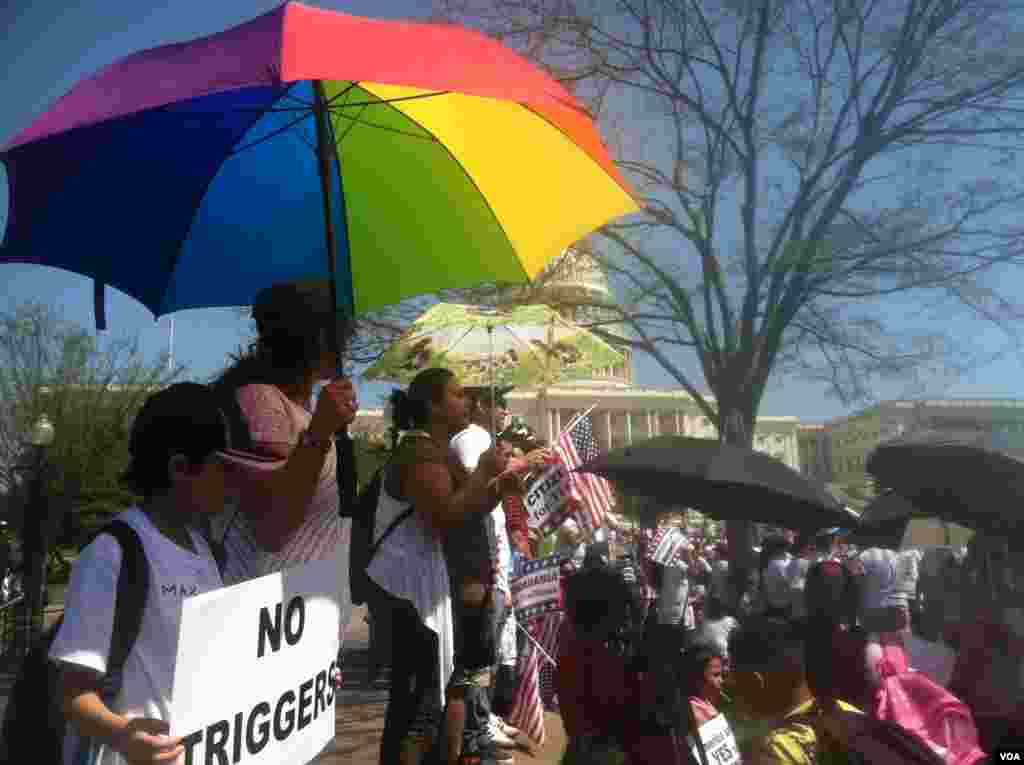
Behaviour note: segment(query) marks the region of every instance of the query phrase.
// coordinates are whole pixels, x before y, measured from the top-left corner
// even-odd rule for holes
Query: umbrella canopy
[[[333,280],[338,310],[357,315],[414,295],[487,281],[525,281],[572,244],[612,218],[639,209],[584,109],[563,87],[510,49],[476,32],[454,26],[366,19],[291,3],[218,35],[132,54],[83,81],[5,146],[1,154],[10,185],[10,211],[0,261],[38,263],[84,274],[135,297],[157,316],[182,309],[251,304],[257,290],[277,281]]]
[[[981,446],[945,441],[919,441],[907,440],[886,443],[878,447],[870,454],[865,468],[880,486],[897,494],[918,510],[917,515],[934,517],[978,530],[986,530],[998,533],[1019,526],[1024,519],[1020,512],[1021,498],[1024,494],[1024,461],[1013,454]]]
[[[863,548],[874,547],[897,549],[904,547],[928,547],[966,544],[973,532],[959,524],[928,517],[919,509],[904,498],[892,492],[886,492],[868,504],[861,516],[861,523],[848,538],[849,542]]]
[[[921,515],[920,511],[903,497],[891,492],[886,492],[869,503],[860,517],[860,526],[850,534],[849,542],[860,547],[879,547],[891,549],[897,549],[901,546],[911,519]]]
[[[503,311],[494,311],[466,305],[441,303],[431,308],[418,318],[404,336],[363,374],[368,379],[406,383],[425,367],[440,366],[451,368],[465,385],[483,385],[492,383],[492,371],[495,384],[526,386],[593,377],[597,370],[624,365],[626,357],[596,335],[564,319],[555,311],[544,305],[527,305]]]
[[[777,459],[752,449],[723,444],[716,440],[675,436],[652,439],[610,452],[580,467],[581,471],[593,472],[615,482],[626,492],[651,497],[671,505],[685,504],[719,520],[744,520],[803,530],[813,530],[835,526],[849,527],[856,524],[857,516],[841,505],[822,485],[809,480]],[[658,503],[649,503],[648,508],[658,508]]]

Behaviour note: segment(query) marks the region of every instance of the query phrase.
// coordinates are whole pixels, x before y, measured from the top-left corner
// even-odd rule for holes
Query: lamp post
[[[47,465],[46,454],[55,437],[55,428],[45,413],[36,421],[30,433],[29,443],[32,449],[31,480],[23,523],[23,555],[25,570],[25,599],[22,650],[27,651],[42,624],[43,595],[46,584],[46,571],[48,536],[47,532],[49,511],[46,493]]]

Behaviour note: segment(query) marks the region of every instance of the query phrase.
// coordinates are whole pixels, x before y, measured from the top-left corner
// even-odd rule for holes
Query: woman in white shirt
[[[381,589],[393,608],[394,646],[391,685],[381,749],[381,765],[420,763],[434,741],[446,687],[456,661],[450,583],[442,540],[471,520],[486,516],[500,501],[497,479],[507,470],[525,470],[525,462],[506,458],[492,448],[481,454],[476,471],[468,474],[450,448],[450,439],[468,424],[464,391],[450,370],[430,368],[418,374],[406,391],[394,391],[391,404],[396,427],[405,433],[387,467],[375,521],[375,541],[396,520],[412,509],[381,543],[366,572]],[[460,597],[469,597],[476,593],[462,593]]]

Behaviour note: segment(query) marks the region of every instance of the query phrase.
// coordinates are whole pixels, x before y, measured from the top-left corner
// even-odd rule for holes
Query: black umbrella
[[[595,473],[615,482],[627,493],[653,498],[662,505],[691,507],[720,520],[743,520],[808,531],[837,526],[848,528],[857,524],[857,516],[843,506],[821,485],[806,478],[777,459],[749,448],[723,444],[716,440],[675,436],[650,439],[603,455],[580,467],[579,471]]]
[[[886,443],[876,448],[868,458],[866,469],[881,487],[891,490],[918,509],[917,515],[934,517],[975,529],[998,533],[1010,530],[1024,521],[1020,510],[1024,496],[1024,460],[1014,454],[988,447],[947,441],[920,441],[906,440]]]
[[[860,516],[860,525],[847,537],[850,543],[863,548],[874,547],[897,549],[901,546],[911,519],[923,515],[919,509],[904,498],[892,492],[886,492],[869,503]]]

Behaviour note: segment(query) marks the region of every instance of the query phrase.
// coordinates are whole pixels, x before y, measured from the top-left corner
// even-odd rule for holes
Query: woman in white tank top
[[[389,697],[381,748],[381,765],[417,763],[425,756],[437,731],[445,686],[454,666],[452,602],[442,537],[468,520],[487,515],[500,501],[498,477],[508,470],[528,470],[525,461],[506,458],[493,448],[484,453],[472,475],[466,472],[450,448],[450,439],[468,424],[465,397],[461,386],[448,369],[429,369],[418,374],[406,391],[395,391],[391,400],[394,425],[404,434],[394,451],[385,473],[375,521],[374,538],[380,544],[366,571],[380,589],[392,615],[393,630],[402,640],[394,640],[391,673],[392,691]],[[413,512],[392,528],[392,523],[412,507]],[[393,529],[381,542],[381,536],[388,527]]]

